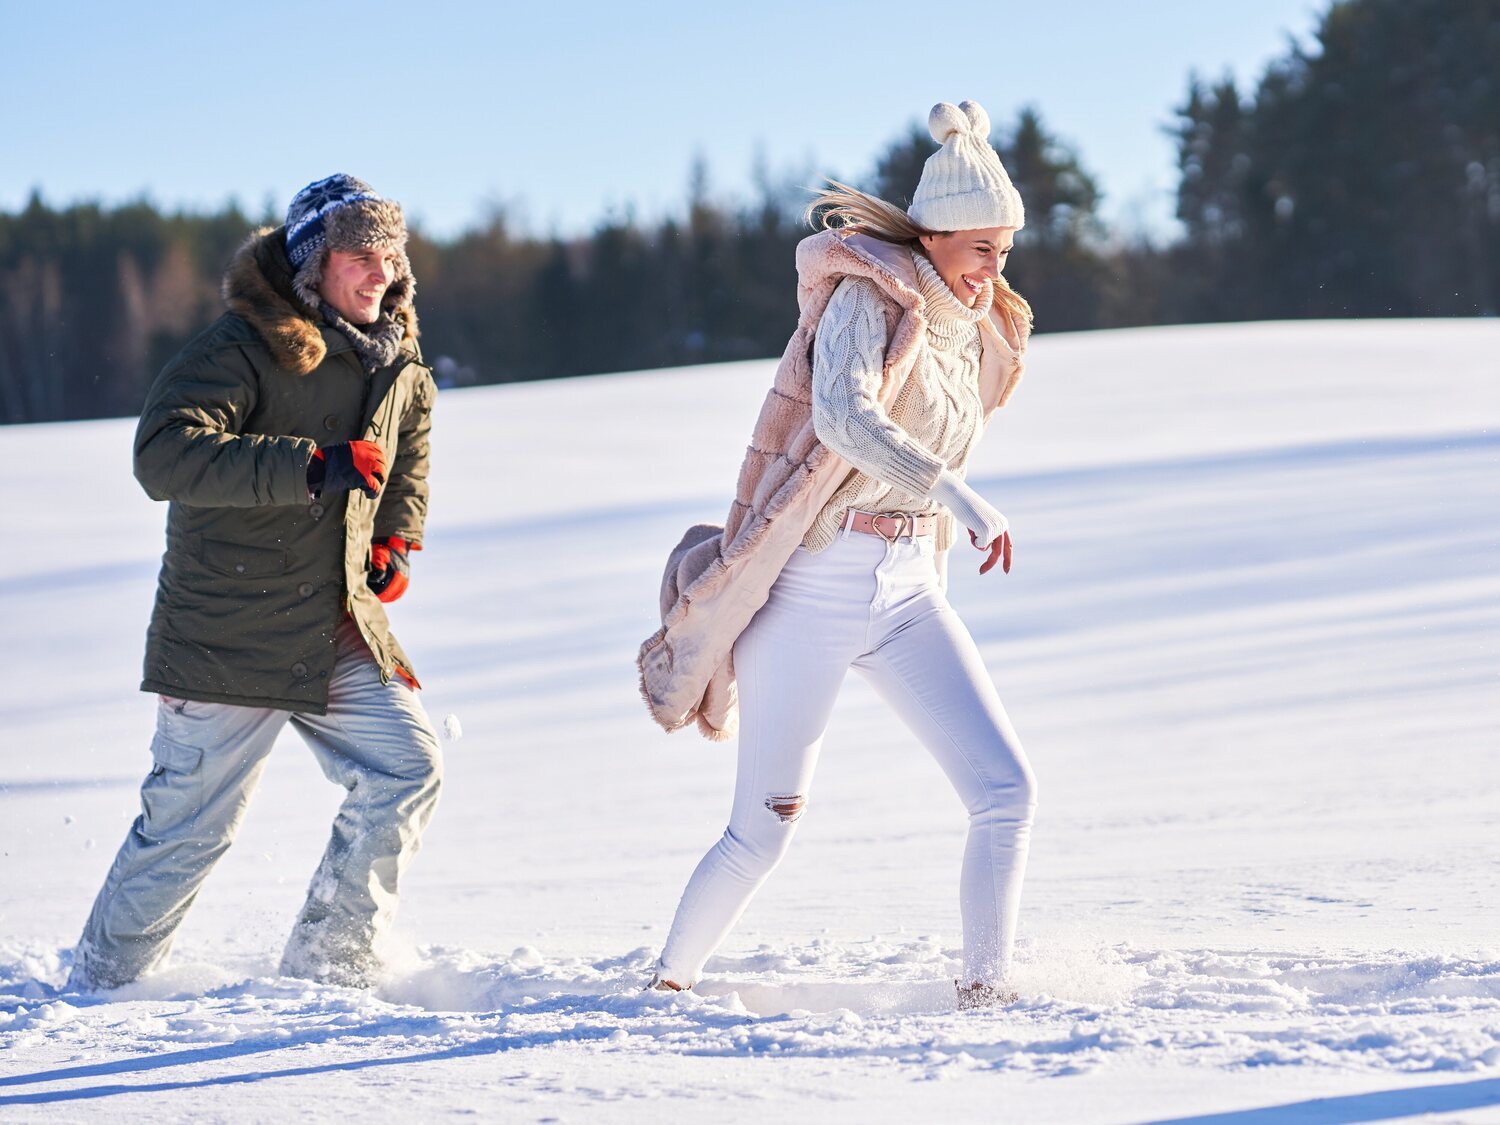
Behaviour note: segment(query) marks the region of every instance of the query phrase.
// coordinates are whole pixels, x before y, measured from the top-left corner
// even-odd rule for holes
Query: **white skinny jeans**
[[[931,536],[888,543],[876,536],[850,532],[816,555],[799,547],[733,649],[741,718],[736,789],[729,823],[718,843],[701,859],[684,892],[658,966],[660,977],[687,986],[698,981],[705,963],[735,925],[753,896],[785,854],[806,800],[822,739],[840,687],[850,666],[860,671],[935,757],[969,812],[969,829],[961,879],[965,983],[1001,984],[1007,981],[1035,802],[1035,779],[975,644],[939,586]]]

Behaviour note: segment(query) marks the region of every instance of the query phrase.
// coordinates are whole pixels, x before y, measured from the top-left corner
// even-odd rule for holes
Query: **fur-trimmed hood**
[[[662,628],[642,644],[638,657],[642,693],[654,719],[669,733],[695,721],[701,733],[714,741],[732,738],[737,728],[737,699],[732,656],[734,642],[769,595],[772,584],[824,506],[853,468],[818,440],[813,420],[812,349],[817,326],[837,286],[849,275],[870,278],[880,288],[888,335],[879,401],[888,408],[919,362],[926,329],[925,304],[908,248],[862,235],[825,231],[803,240],[797,248],[799,318],[753,430],[725,527],[699,524],[688,530],[669,557],[661,588]],[[1030,326],[1008,309],[993,310],[981,324],[981,384],[997,389],[986,413],[1007,401],[1019,380]]]
[[[321,314],[298,297],[293,286],[294,272],[285,252],[285,227],[267,227],[256,231],[236,253],[222,280],[222,295],[229,310],[244,319],[266,343],[278,365],[302,376],[315,370],[326,357],[328,351]],[[414,350],[419,326],[411,300],[413,288],[409,273],[394,282],[382,301],[383,309],[404,320],[404,347]]]

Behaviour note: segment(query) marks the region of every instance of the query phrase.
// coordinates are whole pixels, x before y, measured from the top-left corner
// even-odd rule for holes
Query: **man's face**
[[[362,326],[372,324],[378,319],[382,299],[395,277],[398,259],[396,253],[386,249],[371,248],[354,251],[328,249],[319,290],[324,300],[352,324]]]

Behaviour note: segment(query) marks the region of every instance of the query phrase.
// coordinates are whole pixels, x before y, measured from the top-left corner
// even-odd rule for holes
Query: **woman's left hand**
[[[987,552],[987,558],[981,565],[978,572],[982,575],[987,573],[1000,561],[1003,572],[1008,574],[1011,568],[1013,553],[1013,547],[1010,533],[1008,529],[986,548],[979,547],[977,535],[971,529],[969,532],[971,543],[979,549]]]

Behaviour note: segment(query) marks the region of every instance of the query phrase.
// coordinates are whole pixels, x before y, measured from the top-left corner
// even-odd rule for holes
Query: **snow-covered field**
[[[164,515],[130,479],[128,421],[0,429],[7,533],[0,555],[0,620],[7,662],[0,702],[0,1116],[7,1120],[495,1119],[509,1121],[1370,1121],[1430,1114],[1443,1121],[1500,1121],[1500,322],[1403,321],[1157,329],[1037,338],[1025,385],[989,434],[970,476],[1012,519],[1018,550],[1015,572],[978,578],[970,549],[955,554],[952,598],[978,637],[1041,781],[1041,802],[1021,925],[1019,1007],[964,1015],[952,1011],[963,812],[934,765],[852,678],[835,718],[798,843],[692,996],[640,991],[687,874],[728,813],[734,749],[652,728],[637,696],[633,651],[653,627],[660,562],[685,524],[721,518],[769,362],[444,393],[437,422],[431,533],[395,619],[437,722],[456,714],[444,799],[404,895],[388,982],[370,994],[275,978],[275,963],[340,797],[290,733],[270,765],[243,832],[190,913],[168,972],[113,995],[60,995],[71,943],[138,802],[154,702],[135,691]]]

